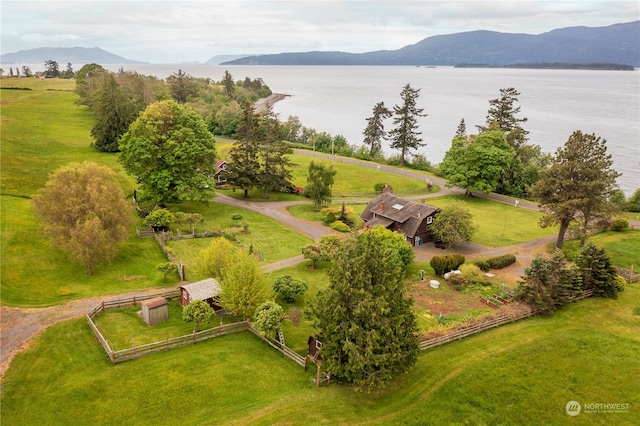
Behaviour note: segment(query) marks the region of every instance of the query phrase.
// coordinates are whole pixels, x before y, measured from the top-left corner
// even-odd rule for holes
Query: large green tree
[[[220,237],[212,239],[208,247],[201,249],[194,262],[194,271],[199,275],[205,277],[212,277],[220,280],[224,280],[225,272],[231,264],[232,265],[237,254],[238,250],[228,239]]]
[[[258,117],[252,104],[246,103],[243,108],[242,113],[242,117],[237,129],[236,136],[236,140],[229,152],[229,162],[227,168],[227,181],[232,187],[241,189],[244,193],[244,197],[248,199],[248,191],[259,186],[258,173],[260,167],[259,156],[258,158],[259,150],[257,126]]]
[[[109,73],[101,65],[94,63],[87,64],[80,68],[76,73],[75,80],[76,86],[75,91],[80,97],[77,103],[89,106],[91,109],[93,98],[93,94],[98,88],[98,83],[101,81],[98,77],[105,73]]]
[[[473,217],[469,209],[461,201],[457,201],[442,208],[433,221],[431,228],[433,234],[434,240],[440,243],[449,244],[449,247],[465,242],[469,242],[477,229],[473,222]]]
[[[384,102],[378,102],[373,109],[373,115],[366,119],[367,125],[363,132],[364,137],[363,141],[365,145],[370,147],[369,152],[370,157],[375,157],[381,154],[382,148],[382,141],[387,138],[387,133],[384,128],[384,120],[391,117],[392,113],[384,104]]]
[[[389,132],[391,142],[390,145],[391,149],[400,149],[400,166],[404,166],[405,160],[410,151],[426,145],[420,137],[421,133],[417,130],[419,117],[424,117],[428,114],[423,114],[424,108],[417,108],[417,100],[419,96],[420,89],[411,88],[410,84],[406,84],[401,92],[402,105],[394,105],[394,116],[393,123],[395,127]]]
[[[542,227],[560,225],[555,248],[562,249],[565,234],[571,222],[578,222],[585,231],[581,233],[586,236],[586,229],[594,219],[609,217],[610,208],[609,198],[617,187],[616,178],[621,175],[612,168],[613,161],[606,148],[606,140],[591,134],[584,134],[578,130],[571,135],[563,147],[558,148],[550,166],[541,172],[540,179],[530,190],[531,196],[539,202],[545,214],[540,223]]]
[[[332,165],[326,165],[322,163],[317,163],[312,160],[308,169],[307,184],[304,190],[304,195],[310,198],[314,204],[315,211],[319,211],[321,206],[331,202],[332,193],[331,189],[337,172]]]
[[[158,102],[150,105],[144,111],[132,124],[120,141],[120,161],[126,171],[137,179],[141,186],[145,197],[159,203],[181,200],[190,200],[209,201],[214,195],[213,183],[210,177],[215,173],[215,162],[216,156],[215,141],[201,117],[198,113],[171,100]]]
[[[322,343],[323,369],[331,374],[336,380],[355,385],[356,389],[369,391],[383,387],[398,373],[406,372],[417,360],[418,348],[418,330],[411,299],[405,296],[402,262],[396,251],[381,241],[377,233],[366,231],[358,235],[344,240],[334,258],[329,273],[330,284],[327,289],[319,292],[311,309],[314,325],[319,332],[318,338]]]
[[[490,131],[480,135],[476,138],[457,137],[452,142],[452,146],[447,152],[440,166],[441,173],[447,180],[447,187],[457,186],[466,190],[468,195],[473,191],[481,191],[487,193],[495,191],[502,173],[508,167],[513,158],[512,149],[506,141],[502,132],[498,131]]]
[[[130,97],[122,91],[113,73],[102,73],[98,89],[94,92],[93,97],[92,108],[95,118],[95,124],[90,133],[94,139],[92,145],[97,151],[106,152],[119,152],[119,139],[128,129],[130,125],[135,119],[138,112],[130,100]]]
[[[593,289],[595,296],[603,297],[616,298],[620,289],[617,283],[618,275],[615,267],[605,249],[597,246],[590,241],[584,246],[576,260],[576,265],[578,266],[582,279],[582,285],[583,289]]]
[[[507,140],[513,147],[517,149],[526,144],[528,132],[522,128],[521,124],[529,120],[525,117],[517,117],[516,115],[520,113],[521,107],[516,105],[520,93],[514,87],[500,89],[500,97],[489,101],[490,106],[486,118],[485,124],[476,126],[481,134],[490,130],[499,130],[504,133]]]
[[[198,332],[200,323],[204,322],[208,322],[212,320],[215,316],[215,312],[206,301],[202,300],[195,300],[183,308],[182,317],[185,322],[194,322],[194,332]]]
[[[44,232],[51,240],[54,245],[67,253],[71,261],[85,266],[90,276],[94,267],[109,261],[117,255],[120,245],[128,236],[128,230],[132,217],[132,207],[126,200],[123,192],[118,183],[117,176],[110,168],[92,163],[86,162],[82,164],[74,163],[62,167],[53,173],[44,188],[40,189],[33,199],[34,212],[44,222]]]

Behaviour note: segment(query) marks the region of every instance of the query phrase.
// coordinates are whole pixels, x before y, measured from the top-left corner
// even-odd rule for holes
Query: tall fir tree
[[[366,119],[367,125],[363,132],[364,137],[363,141],[365,145],[370,147],[369,154],[372,158],[377,156],[381,153],[382,147],[382,141],[387,138],[387,133],[384,129],[384,120],[391,117],[392,113],[384,104],[384,102],[378,102],[373,109],[373,115]]]
[[[281,133],[280,124],[276,115],[273,111],[272,107],[268,104],[264,113],[260,115],[257,121],[258,146],[260,166],[258,179],[259,185],[263,191],[262,198],[268,198],[268,194],[270,190],[278,190],[289,186],[292,177],[291,170],[294,166],[287,156],[289,150],[286,144],[280,139]]]
[[[584,289],[593,289],[595,296],[612,298],[616,298],[620,290],[617,285],[617,271],[605,249],[590,242],[583,247],[580,254],[576,260],[576,264],[580,271],[582,278],[582,285]]]
[[[412,300],[406,297],[403,280],[402,263],[398,254],[391,246],[384,244],[379,233],[366,231],[340,243],[333,257],[329,276],[330,284],[328,289],[319,292],[311,309],[315,326],[319,331],[318,339],[322,342],[323,369],[331,374],[336,380],[354,385],[358,390],[370,391],[384,387],[397,373],[406,372],[417,360],[418,348],[417,323],[412,307]]]
[[[229,152],[229,162],[227,168],[227,181],[232,187],[241,189],[244,193],[244,197],[248,199],[248,191],[259,186],[258,173],[260,168],[260,164],[258,156],[259,151],[258,140],[258,136],[256,131],[258,118],[252,103],[245,103],[242,112],[242,117],[236,132],[236,140]]]
[[[393,123],[395,127],[388,133],[391,139],[390,148],[401,150],[400,159],[400,166],[404,166],[406,157],[411,151],[426,145],[420,137],[421,133],[418,130],[417,118],[427,116],[427,114],[423,114],[424,108],[417,108],[416,102],[419,96],[420,89],[413,89],[410,84],[406,84],[401,92],[402,105],[394,105],[394,118]]]
[[[113,73],[103,73],[98,89],[94,92],[93,97],[92,108],[95,118],[95,124],[91,131],[91,135],[95,139],[91,146],[98,151],[105,152],[119,152],[119,140],[122,135],[127,132],[130,125],[135,119],[138,112],[132,103],[130,98],[123,92],[118,83]]]

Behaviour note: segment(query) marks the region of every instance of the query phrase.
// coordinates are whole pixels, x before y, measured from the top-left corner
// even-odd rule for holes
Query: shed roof
[[[141,304],[146,306],[146,307],[150,309],[165,305],[167,305],[167,299],[164,297],[157,297],[155,298],[149,299],[141,302]]]
[[[210,278],[192,283],[179,286],[187,291],[193,300],[205,300],[216,296],[220,294],[221,290],[219,282],[214,278]]]

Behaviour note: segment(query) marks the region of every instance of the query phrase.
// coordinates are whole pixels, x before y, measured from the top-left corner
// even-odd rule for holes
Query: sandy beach
[[[276,103],[284,99],[290,95],[274,93],[269,96],[260,99],[254,103],[255,112],[260,113],[264,112],[268,104],[272,106]]]

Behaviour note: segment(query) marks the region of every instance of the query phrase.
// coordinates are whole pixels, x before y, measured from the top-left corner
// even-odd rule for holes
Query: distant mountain
[[[68,63],[75,65],[80,65],[92,63],[102,64],[140,64],[145,62],[130,60],[106,51],[98,47],[90,48],[77,47],[67,48],[42,47],[38,48],[3,54],[0,57],[0,63],[5,64],[34,64],[43,63],[48,60],[55,60],[62,68]]]
[[[232,61],[250,56],[252,56],[248,54],[243,54],[245,55],[217,55],[211,58],[205,62],[206,64],[213,65],[218,65],[227,62]]]
[[[640,67],[640,20],[635,22],[615,24],[607,27],[574,27],[558,29],[538,35],[503,33],[483,30],[428,37],[417,43],[397,50],[385,50],[356,54],[341,52],[317,52],[287,53],[252,56],[223,63],[231,65],[435,65],[450,66],[463,63],[472,64],[505,65],[521,63],[608,63]]]

